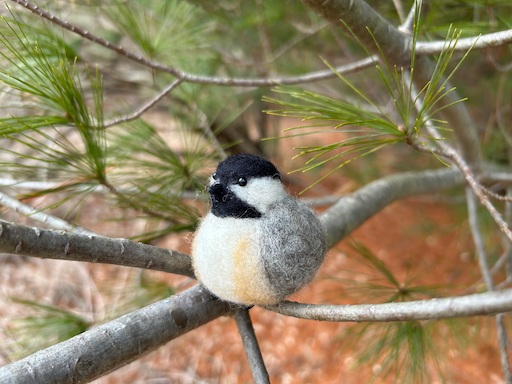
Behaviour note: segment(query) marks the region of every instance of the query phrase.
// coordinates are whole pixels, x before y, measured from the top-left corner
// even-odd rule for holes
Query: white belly
[[[259,242],[258,219],[219,218],[210,213],[202,220],[200,227],[196,232],[193,244],[193,259],[195,274],[199,281],[218,297],[225,300],[241,304],[273,304],[280,300],[273,293],[264,270],[260,255]]]

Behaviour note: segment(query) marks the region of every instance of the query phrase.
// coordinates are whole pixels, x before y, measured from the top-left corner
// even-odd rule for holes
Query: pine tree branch
[[[230,313],[229,305],[219,300],[212,300],[209,292],[199,284],[185,291],[90,330],[63,342],[42,350],[14,363],[0,368],[0,380],[1,384],[71,383],[76,384],[89,382],[125,365],[143,356],[168,342],[221,316]]]
[[[194,75],[154,61],[146,59],[141,56],[128,51],[121,46],[113,44],[59,18],[23,0],[10,0],[24,7],[35,14],[50,21],[55,24],[82,37],[113,51],[125,57],[130,60],[156,70],[169,73],[184,82],[225,86],[264,87],[274,87],[276,83],[284,85],[290,85],[308,83],[337,77],[337,74],[330,70],[318,71],[312,72],[296,77],[277,77],[269,79],[225,78]],[[368,67],[373,66],[374,62],[370,57],[335,68],[339,73],[344,74],[353,73]]]
[[[111,264],[162,271],[192,277],[194,276],[189,255],[176,251],[156,247],[140,243],[135,243],[127,239],[115,239],[99,236],[77,234],[36,228],[4,222],[0,222],[0,252],[24,255],[41,258],[79,261]]]
[[[243,308],[236,310],[234,316],[245,350],[255,384],[270,384],[269,376],[264,363],[249,313],[249,310]]]
[[[78,234],[99,236],[93,232],[78,226],[70,224],[70,223],[57,217],[34,208],[29,205],[23,203],[18,200],[0,192],[0,205],[7,207],[20,214],[29,217],[34,220],[41,222],[57,230],[63,230]]]
[[[323,305],[305,304],[287,301],[271,306],[266,306],[265,308],[284,315],[313,320],[339,322],[377,322],[400,321],[430,320],[491,315],[512,311],[512,288],[503,291],[489,292],[459,297],[439,298],[435,299],[407,302],[399,302],[380,304],[350,305]]]
[[[401,32],[393,26],[363,0],[300,0],[307,6],[333,25],[347,33],[345,22],[364,47],[377,54],[379,50],[374,41],[374,36],[387,61],[391,66],[404,67],[410,66],[412,37]],[[461,99],[456,92],[452,91],[439,100],[438,108],[452,104],[452,106],[443,110],[441,114],[452,130],[462,156],[472,167],[479,168],[481,161],[481,157],[478,134],[466,107],[461,103],[455,103]],[[434,70],[434,64],[426,57],[418,57],[415,61],[414,76],[413,80],[419,90],[431,80],[431,75]],[[444,88],[449,89],[453,88],[452,84],[446,83]]]
[[[442,189],[461,184],[464,179],[458,170],[445,168],[435,171],[407,172],[382,178],[368,184],[357,191],[340,199],[337,203],[320,215],[321,220],[326,228],[331,246],[336,244],[368,219],[385,207],[395,201],[406,197]]]

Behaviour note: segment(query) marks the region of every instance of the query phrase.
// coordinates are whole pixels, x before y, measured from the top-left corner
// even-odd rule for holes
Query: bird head
[[[251,218],[258,218],[264,215],[270,205],[274,204],[287,195],[280,179],[280,175],[276,167],[269,161],[255,155],[247,154],[241,154],[228,157],[220,163],[210,179],[209,192],[212,203],[211,211],[215,216],[222,217]]]

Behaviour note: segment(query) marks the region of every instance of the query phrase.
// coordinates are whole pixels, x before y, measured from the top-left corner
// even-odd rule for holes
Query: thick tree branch
[[[140,243],[135,243],[127,239],[114,239],[98,236],[77,234],[36,228],[13,224],[5,222],[0,222],[0,252],[24,255],[43,258],[104,263],[156,270],[194,277],[189,255],[179,252]]]
[[[65,233],[0,222],[0,252],[22,254],[34,257],[104,263],[128,266],[163,271],[193,277],[189,255],[174,251],[132,242],[126,239],[114,239]],[[353,193],[342,198],[333,206],[320,216],[327,230],[331,245],[335,244],[390,203],[408,196],[430,192],[462,183],[463,179],[458,170],[442,169],[437,171],[412,172],[389,176],[373,182]]]
[[[395,201],[405,197],[430,192],[463,183],[463,177],[458,170],[446,168],[434,171],[412,172],[389,176],[372,182],[353,193],[341,199],[332,207],[319,216],[326,229],[331,247],[338,242],[383,208]]]
[[[245,349],[255,384],[270,384],[269,376],[264,363],[252,323],[248,309],[241,308],[241,309],[236,310],[234,317]]]
[[[0,369],[0,383],[5,384],[71,383],[76,384],[89,382],[129,363],[139,358],[172,340],[230,311],[229,305],[219,300],[212,300],[209,292],[200,285],[196,285],[188,290],[119,318],[34,354]]]
[[[489,292],[459,297],[442,298],[409,302],[402,302],[379,304],[353,305],[322,305],[304,304],[287,301],[271,306],[266,306],[265,308],[284,315],[313,320],[340,322],[368,322],[409,321],[418,320],[441,319],[490,315],[512,311],[512,288],[503,291]]]

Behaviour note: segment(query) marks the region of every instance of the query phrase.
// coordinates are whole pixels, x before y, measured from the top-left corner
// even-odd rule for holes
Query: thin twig
[[[234,316],[244,347],[253,377],[255,384],[270,384],[268,373],[265,366],[251,320],[249,310],[241,308],[236,311]]]
[[[480,188],[484,194],[488,195],[489,196],[500,201],[512,202],[512,197],[510,196],[503,196],[496,193],[491,190],[480,184]]]
[[[105,128],[134,120],[138,118],[147,111],[155,105],[175,88],[183,81],[181,79],[177,79],[167,87],[158,95],[154,98],[148,103],[136,112],[132,114],[115,118],[104,123],[103,127]]]
[[[286,301],[265,308],[284,315],[313,320],[339,322],[379,322],[424,320],[493,315],[499,313],[504,313],[512,311],[512,288],[502,291],[488,292],[458,297],[440,298],[408,302],[399,302],[379,304],[347,305],[322,305],[308,304]]]
[[[7,207],[20,214],[32,218],[32,219],[43,223],[54,229],[63,230],[74,233],[88,235],[98,235],[93,232],[78,226],[70,224],[69,222],[52,215],[36,209],[13,198],[1,192],[0,193],[0,205]]]
[[[482,276],[488,291],[494,291],[494,284],[488,266],[484,243],[483,239],[480,232],[478,221],[476,200],[472,189],[468,186],[466,189],[466,195],[468,210],[468,215],[470,227],[477,255]]]

